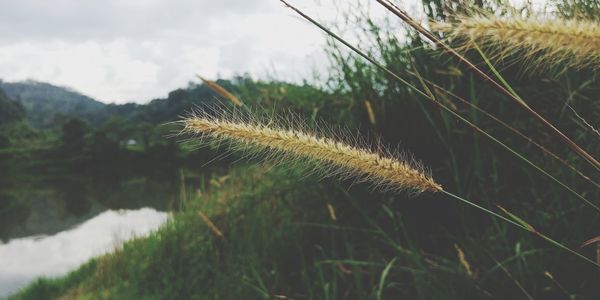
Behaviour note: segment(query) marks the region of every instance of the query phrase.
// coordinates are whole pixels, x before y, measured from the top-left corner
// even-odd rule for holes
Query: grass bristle
[[[201,139],[206,138],[218,142],[229,142],[234,150],[250,150],[254,153],[265,154],[269,158],[274,158],[280,162],[290,162],[302,165],[313,165],[318,173],[325,177],[334,176],[344,178],[351,178],[372,183],[377,188],[387,190],[409,190],[416,193],[427,191],[435,192],[443,189],[431,178],[418,163],[399,158],[389,151],[380,149],[377,153],[367,148],[345,142],[348,138],[339,138],[348,134],[337,132],[327,136],[317,133],[309,133],[303,127],[296,122],[288,120],[281,122],[271,119],[266,122],[254,117],[224,110],[216,113],[203,111],[197,112],[181,121],[184,126],[183,133],[190,133]]]
[[[516,53],[528,67],[535,70],[546,70],[556,68],[577,68],[587,68],[598,69],[600,65],[600,24],[590,20],[566,20],[546,18],[540,16],[525,18],[517,16],[500,16],[483,13],[477,13],[473,15],[456,15],[453,22],[432,22],[432,28],[443,33],[466,48],[471,48],[476,44],[492,50],[496,59],[503,59]]]

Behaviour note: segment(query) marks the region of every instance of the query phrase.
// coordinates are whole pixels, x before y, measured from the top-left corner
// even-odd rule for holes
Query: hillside
[[[1,89],[0,91],[0,125],[7,124],[16,121],[20,120],[24,115],[24,109],[19,103],[14,101],[8,97],[6,95]]]
[[[113,116],[117,116],[134,123],[145,122],[155,124],[159,124],[172,121],[177,119],[195,106],[218,102],[215,92],[205,85],[190,84],[185,88],[181,88],[170,92],[166,98],[159,98],[151,100],[149,103],[145,104],[125,103],[127,104],[109,104],[99,111],[97,118],[106,120]],[[218,80],[219,84],[234,90],[238,90],[227,80]]]
[[[59,116],[73,116],[88,120],[93,123],[97,121],[93,114],[104,108],[105,104],[82,94],[69,88],[61,87],[46,83],[29,80],[20,82],[4,82],[0,81],[0,87],[6,94],[10,98],[22,104],[25,109],[27,119],[36,127],[45,127],[50,126],[56,122]]]
[[[100,125],[115,116],[131,122],[146,122],[156,124],[172,121],[196,105],[216,101],[216,94],[209,88],[203,85],[190,84],[185,88],[181,88],[170,92],[167,97],[154,99],[145,104],[128,103],[124,104],[106,104],[84,95],[68,87],[60,87],[47,83],[28,80],[20,82],[4,82],[0,80],[0,90],[4,91],[7,97],[20,104],[24,110],[26,120],[35,127],[40,128],[55,127],[68,117],[75,117],[83,120],[93,127]],[[12,111],[18,109],[12,102],[9,109],[8,101],[0,100],[0,114],[18,115]],[[218,80],[219,84],[232,90],[237,90],[230,80]],[[24,112],[20,112],[18,116],[22,116]]]

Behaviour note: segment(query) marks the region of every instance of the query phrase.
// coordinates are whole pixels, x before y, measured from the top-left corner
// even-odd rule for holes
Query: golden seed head
[[[313,135],[300,130],[279,128],[275,126],[259,122],[246,122],[220,117],[202,115],[187,118],[183,120],[184,132],[203,135],[219,140],[225,140],[235,143],[282,155],[292,159],[307,159],[319,161],[326,170],[325,175],[340,175],[344,177],[355,177],[370,181],[378,186],[395,189],[408,189],[416,192],[431,191],[441,191],[442,187],[422,170],[405,161],[389,156],[385,156],[368,150],[343,143],[332,138]]]
[[[227,99],[237,106],[242,106],[244,105],[242,101],[234,95],[221,86],[215,82],[204,78],[199,75],[196,75],[205,85],[223,97]]]
[[[477,14],[472,16],[464,15],[457,15],[453,22],[432,22],[432,28],[448,35],[448,37],[458,41],[465,48],[472,48],[475,44],[493,49],[496,59],[502,59],[515,52],[521,54],[520,58],[534,68],[545,69],[556,67],[566,68],[571,67],[575,68],[588,67],[596,69],[600,67],[600,24],[589,20],[566,20],[550,19],[539,17],[524,18],[515,16],[505,17],[488,14]]]

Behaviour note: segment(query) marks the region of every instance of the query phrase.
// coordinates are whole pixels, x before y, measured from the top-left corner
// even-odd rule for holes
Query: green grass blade
[[[386,265],[386,266],[382,272],[380,279],[378,288],[377,293],[377,300],[381,300],[382,298],[385,282],[386,279],[393,265],[397,259],[397,257],[393,259]]]
[[[529,107],[525,101],[521,98],[511,86],[496,69],[488,58],[476,43],[473,43],[474,47],[478,52],[485,62],[486,64],[497,78],[498,78],[505,88],[511,93],[512,93],[515,98],[524,105],[528,107]]]

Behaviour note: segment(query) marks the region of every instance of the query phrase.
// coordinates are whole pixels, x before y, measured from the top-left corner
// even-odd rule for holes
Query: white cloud
[[[71,87],[104,102],[143,102],[166,95],[170,90],[185,86],[198,73],[213,78],[219,75],[226,77],[247,72],[254,76],[263,77],[268,74],[287,80],[299,80],[309,77],[315,67],[323,72],[326,60],[323,48],[325,41],[323,33],[297,16],[277,0],[224,0],[218,1],[200,0],[138,0],[132,1],[110,0],[22,0],[18,1],[0,0],[0,78],[9,81],[32,79]],[[292,2],[320,20],[332,21],[337,17],[336,6],[344,1],[297,0]],[[372,11],[382,16],[383,9]]]
[[[8,46],[0,47],[0,72],[6,80],[18,80],[30,78],[46,81],[61,85],[72,86],[82,91],[88,91],[93,95],[106,100],[116,100],[123,97],[136,97],[137,91],[156,83],[161,66],[151,60],[142,59],[131,56],[129,49],[131,42],[123,41],[115,41],[103,44],[89,41],[78,43],[56,42],[41,44],[33,42],[19,43]],[[142,94],[144,97],[152,93]]]

